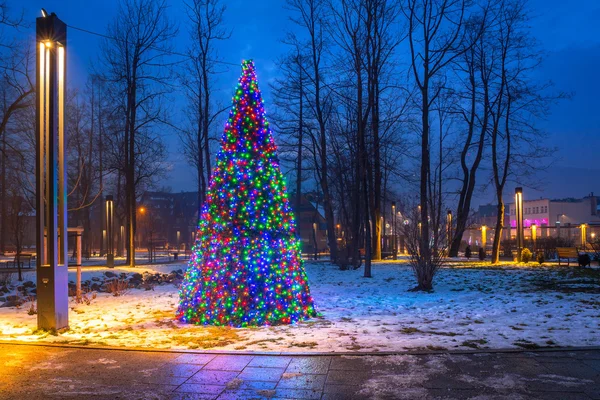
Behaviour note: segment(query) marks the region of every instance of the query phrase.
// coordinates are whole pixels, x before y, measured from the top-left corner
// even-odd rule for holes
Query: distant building
[[[198,218],[197,192],[182,192],[178,193],[160,192],[145,192],[138,203],[137,218],[138,226],[137,233],[138,247],[144,247],[151,241],[156,246],[189,250],[194,242]]]
[[[194,243],[198,220],[197,192],[182,192],[178,193],[160,192],[145,192],[138,203],[137,217],[138,225],[136,239],[138,247],[146,247],[150,241],[156,246],[161,247],[178,248],[189,250]],[[303,195],[301,200],[300,209],[296,210],[296,202],[295,197],[290,197],[289,201],[294,212],[302,246],[302,251],[309,254],[313,254],[315,250],[315,239],[317,252],[328,251],[326,224],[322,209],[312,202],[310,195]]]
[[[316,203],[312,201],[312,196],[308,194],[302,196],[299,209],[296,209],[296,197],[294,196],[289,198],[290,204],[295,213],[297,228],[299,230],[302,249],[302,253],[315,254],[315,244],[318,252],[328,251],[329,247],[327,241],[327,227],[323,209]]]
[[[587,236],[586,241],[594,240],[600,236],[600,198],[592,193],[582,198],[551,199],[545,198],[529,200],[524,195],[523,208],[523,220],[525,239],[532,239],[532,225],[536,225],[536,237],[540,238],[547,237],[561,237],[570,239],[577,244],[582,243],[582,235],[581,225],[585,224],[587,228],[585,232]],[[463,241],[468,244],[480,246],[482,242],[482,226],[486,227],[487,237],[486,243],[489,248],[493,238],[497,215],[497,205],[482,205],[474,215],[473,222],[463,236]],[[503,239],[514,239],[516,235],[516,213],[515,202],[506,204],[504,222]]]
[[[600,214],[598,208],[598,197],[592,194],[580,199],[571,198],[563,199],[555,199],[523,200],[523,212],[524,226],[527,228],[534,224],[539,227],[550,226],[561,227],[578,226],[582,224],[595,225],[600,225]],[[515,216],[516,214],[515,203],[509,205],[510,227],[516,227],[516,221]]]
[[[480,205],[477,212],[475,213],[474,218],[478,226],[486,226],[491,227],[495,226],[497,221],[497,217],[498,205],[488,204],[486,205]]]

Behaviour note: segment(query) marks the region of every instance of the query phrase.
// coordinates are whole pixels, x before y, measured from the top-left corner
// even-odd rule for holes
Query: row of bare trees
[[[168,122],[168,110],[166,96],[175,88],[170,79],[173,75],[172,62],[165,57],[170,51],[177,29],[167,15],[167,3],[151,0],[121,1],[116,19],[109,25],[96,67],[92,69],[86,87],[81,90],[69,85],[67,122],[68,202],[70,225],[84,226],[83,252],[89,255],[99,245],[101,254],[103,245],[102,230],[105,217],[103,203],[105,193],[115,194],[116,226],[125,225],[128,240],[126,247],[120,239],[116,248],[119,253],[126,251],[128,264],[134,265],[135,251],[136,201],[143,191],[155,184],[165,170],[166,149],[160,131]],[[21,31],[30,27],[17,18],[12,18],[15,12],[2,3],[0,7],[0,25],[3,36],[2,57],[0,91],[2,106],[0,129],[1,154],[0,165],[0,201],[2,205],[0,216],[0,250],[4,251],[8,242],[9,226],[18,226],[21,236],[10,239],[13,245],[17,244],[17,254],[20,253],[24,217],[15,224],[13,215],[31,215],[33,208],[34,168],[32,155],[35,151],[34,54],[32,44],[11,39],[24,35]],[[13,209],[13,204],[19,205],[19,210]]]
[[[274,102],[273,116],[284,161],[288,160],[298,202],[303,192],[319,192],[327,227],[327,238],[332,260],[347,258],[357,265],[363,248],[366,278],[371,276],[371,261],[384,258],[382,243],[392,216],[388,212],[394,200],[411,253],[419,290],[432,290],[434,276],[446,251],[455,257],[470,217],[474,196],[484,188],[492,187],[497,196],[498,212],[493,261],[497,262],[504,212],[503,196],[508,181],[525,182],[534,164],[539,171],[551,150],[541,147],[543,133],[535,125],[556,99],[545,82],[536,81],[533,71],[541,61],[540,51],[530,33],[527,0],[285,0],[293,25],[283,39],[290,51],[280,59],[280,74],[272,85]],[[226,28],[226,9],[222,0],[187,0],[185,25],[191,42],[184,55],[174,51],[173,42],[179,32],[164,0],[123,0],[106,34],[86,89],[69,93],[69,207],[88,233],[93,231],[91,213],[107,193],[115,194],[116,226],[126,226],[128,264],[135,265],[136,202],[143,191],[156,184],[166,169],[166,150],[161,131],[178,132],[185,156],[197,174],[198,204],[202,205],[210,176],[213,144],[223,107],[215,93],[217,78],[226,64],[217,51],[232,33]],[[2,48],[1,116],[0,125],[2,224],[8,216],[6,197],[10,187],[20,187],[24,198],[30,197],[31,164],[23,154],[33,148],[31,53],[16,44]],[[181,92],[187,100],[184,123],[174,124],[168,98]],[[17,31],[23,22],[10,17],[4,4],[0,8],[0,27]],[[446,229],[445,210],[455,208],[453,230]],[[91,251],[92,237],[84,240],[84,251]],[[344,233],[342,242],[336,235],[338,223]]]
[[[564,96],[552,94],[548,84],[536,80],[533,71],[541,61],[541,54],[529,28],[530,11],[526,0],[403,0],[287,0],[296,27],[285,38],[290,52],[280,60],[282,75],[273,86],[277,109],[275,117],[286,159],[293,160],[297,194],[302,192],[302,183],[311,177],[322,194],[332,260],[350,256],[357,264],[359,248],[365,251],[365,276],[371,276],[370,260],[381,259],[384,227],[390,223],[390,201],[398,202],[402,222],[399,226],[407,240],[418,284],[415,290],[432,290],[434,277],[446,252],[455,257],[471,216],[473,197],[486,188],[492,187],[496,195],[498,214],[492,262],[498,262],[501,231],[503,226],[505,185],[509,181],[525,183],[532,172],[542,169],[552,150],[543,147],[543,133],[536,128],[536,123],[545,116],[551,103]],[[344,225],[346,248],[338,249],[335,222]],[[454,207],[454,226],[447,230],[446,210]]]

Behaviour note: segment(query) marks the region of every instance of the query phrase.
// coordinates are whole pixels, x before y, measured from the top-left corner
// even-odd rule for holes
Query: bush
[[[29,296],[28,300],[30,303],[30,305],[28,311],[28,315],[35,315],[37,314],[36,297],[32,296]]]
[[[10,272],[8,272],[2,271],[4,272],[0,272],[0,286],[2,286],[9,285],[14,279],[14,273]]]
[[[483,261],[484,260],[485,260],[486,255],[485,250],[484,248],[480,248],[479,251],[479,260]]]
[[[591,259],[589,255],[587,254],[580,254],[578,257],[578,263],[580,267],[592,266],[591,265]]]
[[[536,258],[538,263],[541,265],[545,262],[545,257],[544,252],[538,252]]]
[[[522,250],[521,257],[521,262],[526,263],[527,263],[532,260],[532,255],[531,251],[527,248],[523,248]]]
[[[467,246],[465,250],[465,256],[468,260],[469,258],[470,260],[472,253],[470,246]]]
[[[121,296],[127,293],[129,289],[129,285],[127,281],[123,279],[114,279],[105,282],[106,292],[111,294],[116,297]]]

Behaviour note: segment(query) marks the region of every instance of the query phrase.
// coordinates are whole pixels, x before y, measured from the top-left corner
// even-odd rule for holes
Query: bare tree
[[[463,45],[465,37],[463,26],[466,18],[467,8],[467,0],[407,0],[403,7],[403,12],[408,22],[408,39],[411,57],[411,75],[417,86],[420,97],[420,124],[419,128],[420,144],[420,179],[419,190],[420,220],[421,228],[419,232],[420,236],[419,251],[414,260],[418,284],[415,289],[429,291],[433,286],[433,280],[436,270],[435,260],[439,250],[430,246],[431,235],[437,232],[430,227],[430,193],[429,188],[431,176],[430,122],[432,106],[445,86],[435,83],[449,64],[466,51],[466,46]]]
[[[533,72],[543,60],[529,29],[529,12],[526,0],[501,0],[496,11],[498,23],[494,35],[495,47],[489,50],[495,54],[496,62],[494,66],[494,100],[490,105],[490,129],[492,161],[492,180],[497,202],[497,217],[491,263],[499,262],[500,246],[504,224],[505,206],[503,198],[505,185],[509,179],[523,183],[534,171],[545,168],[544,160],[553,151],[543,147],[545,133],[536,128],[535,122],[547,116],[549,106],[554,102],[566,96],[562,93],[557,95],[549,94],[549,83],[537,83],[533,77]]]
[[[15,259],[18,271],[18,280],[22,281],[21,255],[23,248],[25,232],[28,225],[27,216],[31,214],[32,210],[30,203],[23,197],[23,193],[18,188],[18,182],[15,181],[9,191],[8,200],[9,204],[7,216],[7,223],[4,228],[5,229],[10,232],[15,250]]]
[[[178,30],[167,15],[167,3],[163,0],[123,0],[120,4],[116,18],[108,29],[109,39],[104,41],[102,58],[105,69],[103,79],[110,85],[123,125],[122,143],[124,148],[122,173],[125,179],[125,202],[128,244],[127,249],[128,265],[135,266],[135,245],[137,186],[141,179],[140,173],[149,153],[146,148],[140,147],[146,144],[137,138],[142,131],[151,143],[157,144],[161,137],[151,135],[152,129],[166,121],[165,108],[162,102],[169,91],[170,65],[164,57],[172,51],[171,42]]]
[[[231,33],[223,28],[223,15],[227,7],[221,4],[221,0],[192,0],[185,3],[188,17],[191,23],[189,33],[192,44],[188,50],[189,59],[179,77],[188,99],[188,105],[190,128],[178,132],[183,146],[185,156],[190,164],[196,168],[198,192],[198,216],[200,214],[211,172],[210,149],[210,139],[213,122],[225,110],[221,107],[215,105],[212,96],[214,75],[219,72],[216,68],[218,61],[216,46],[217,42],[227,40]]]
[[[494,15],[487,15],[488,19],[484,24],[476,19],[466,26],[467,33],[470,37],[467,44],[469,47],[456,63],[456,68],[461,79],[462,90],[457,95],[465,103],[456,110],[466,128],[466,132],[460,154],[460,192],[455,221],[456,223],[453,236],[448,255],[455,258],[458,254],[459,248],[470,215],[472,198],[476,187],[476,178],[483,159],[489,124],[489,113],[492,96],[493,65],[496,61],[496,55],[489,49],[494,45],[492,33],[497,22]]]
[[[305,147],[305,131],[312,129],[305,120],[306,108],[306,88],[308,84],[308,78],[305,73],[307,60],[296,42],[294,48],[279,63],[279,68],[282,76],[271,85],[274,97],[274,104],[276,112],[271,115],[271,120],[277,128],[279,138],[278,145],[281,162],[294,163],[295,179],[295,211],[299,211],[302,201],[302,184],[306,178],[306,172],[310,169],[305,161],[306,156]],[[296,228],[296,233],[300,236],[300,227],[299,224]]]
[[[311,114],[310,118],[315,121],[316,133],[313,143],[318,156],[315,170],[320,187],[323,194],[323,203],[327,228],[327,237],[330,250],[330,256],[332,260],[337,260],[337,241],[336,243],[333,203],[330,186],[328,151],[328,139],[327,124],[331,114],[330,94],[325,85],[324,63],[326,18],[328,9],[326,0],[287,0],[287,5],[294,13],[292,21],[302,28],[308,36],[307,40],[301,40],[291,34],[290,40],[296,43],[305,49],[304,53],[308,60],[306,69],[303,71],[309,79],[310,87],[306,89],[308,106]]]
[[[0,1],[0,100],[1,104],[0,113],[0,226],[5,225],[7,218],[7,194],[9,189],[6,178],[8,173],[7,169],[9,150],[14,154],[13,148],[7,136],[7,130],[12,118],[20,111],[30,106],[30,101],[34,91],[34,86],[31,78],[32,54],[30,46],[14,39],[14,35],[24,26],[22,15],[14,16],[6,1]],[[7,240],[7,230],[0,228],[0,252],[4,252]]]

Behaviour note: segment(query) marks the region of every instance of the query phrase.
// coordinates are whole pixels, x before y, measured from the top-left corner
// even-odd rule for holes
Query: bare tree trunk
[[[0,132],[0,138],[2,142],[2,150],[0,154],[1,159],[0,162],[1,163],[0,168],[0,186],[1,184],[0,191],[0,251],[2,254],[6,251],[6,247],[7,228],[6,230],[7,222],[7,209],[6,186],[6,160],[7,156],[6,133],[4,132]]]
[[[299,71],[300,75],[299,84],[299,120],[298,135],[297,152],[296,175],[296,202],[295,206],[296,214],[297,216],[301,207],[302,201],[302,179],[303,143],[303,129],[304,107],[304,89],[302,75],[302,69],[300,66]],[[299,239],[301,236],[299,223],[296,226],[296,234]],[[298,56],[298,62],[300,62],[300,58]]]

